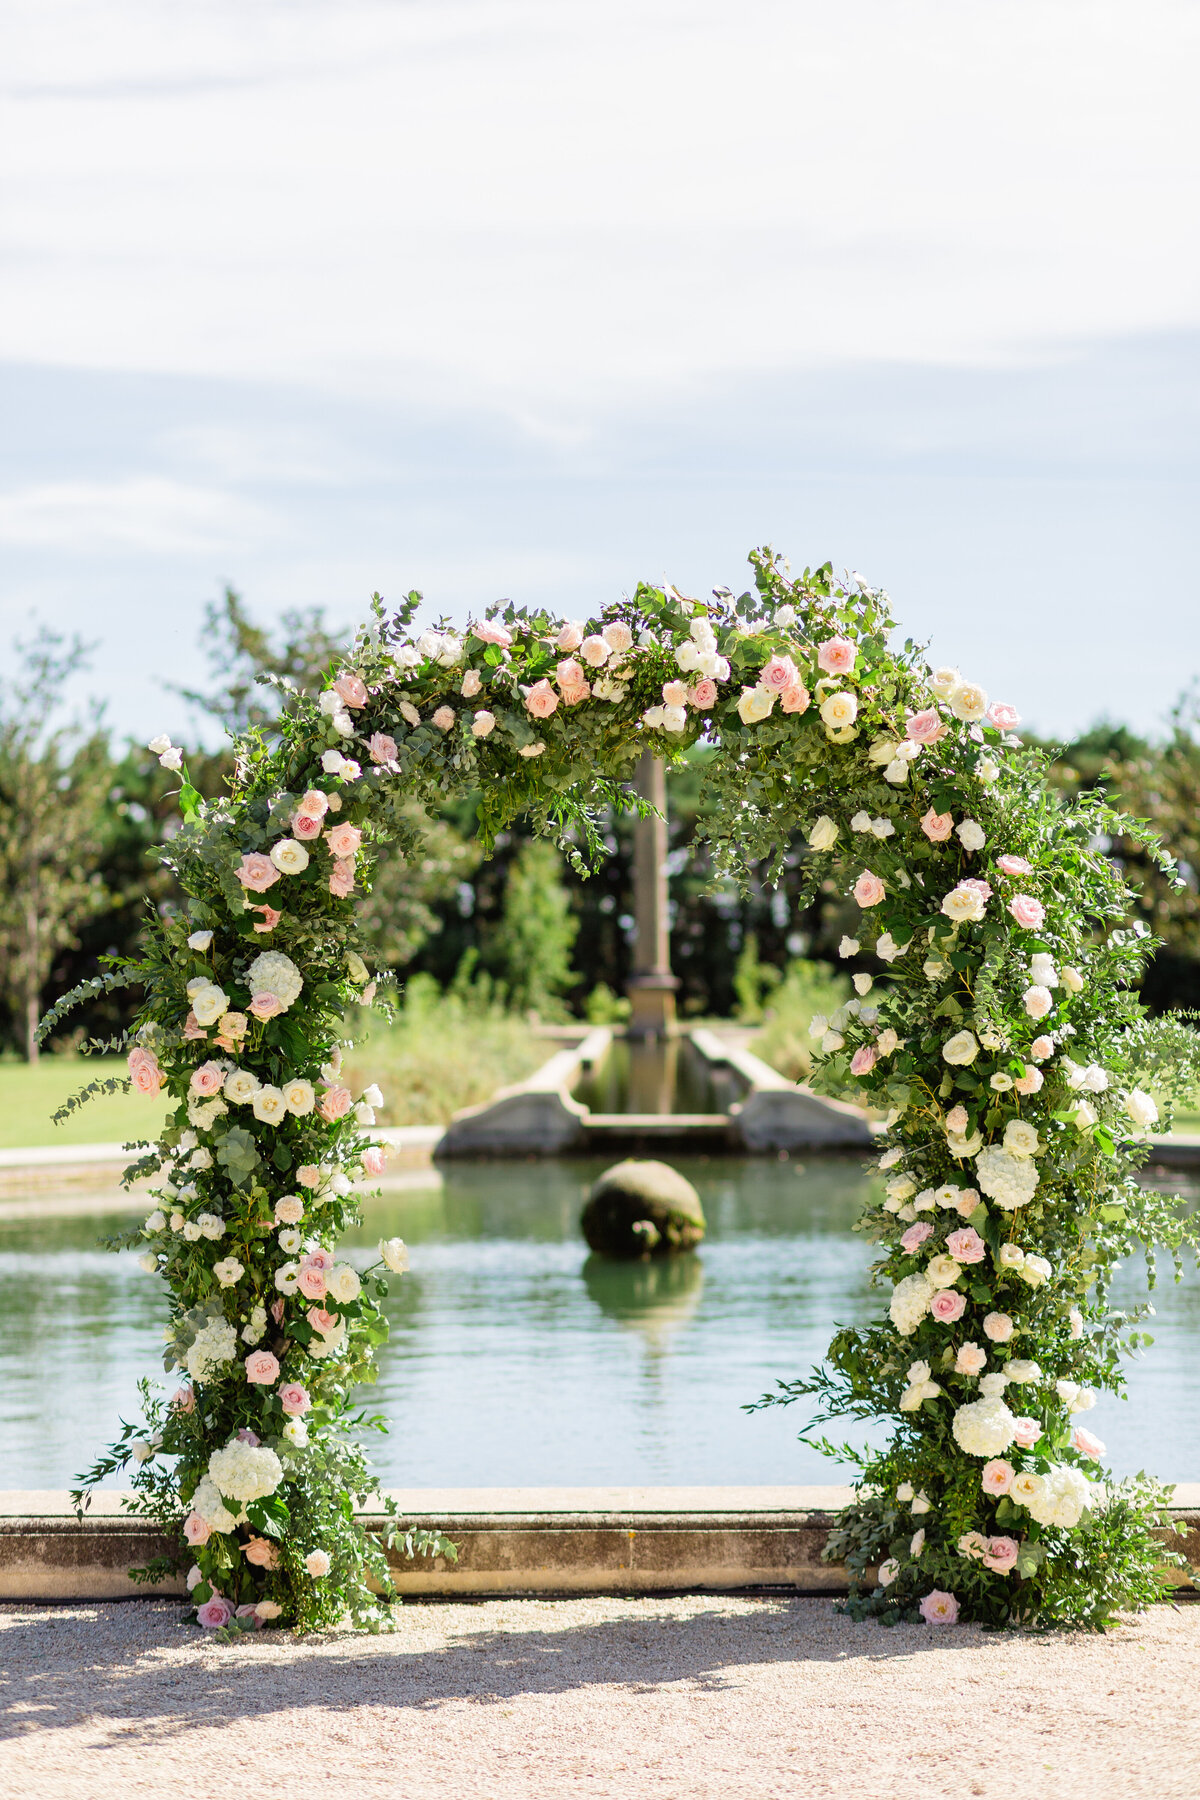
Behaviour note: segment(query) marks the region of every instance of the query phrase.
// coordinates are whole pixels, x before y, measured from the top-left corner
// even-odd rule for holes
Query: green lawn
[[[0,1149],[36,1146],[116,1143],[157,1137],[166,1109],[162,1101],[132,1093],[96,1098],[57,1127],[50,1117],[61,1103],[93,1079],[127,1074],[123,1059],[47,1056],[35,1065],[0,1060]]]

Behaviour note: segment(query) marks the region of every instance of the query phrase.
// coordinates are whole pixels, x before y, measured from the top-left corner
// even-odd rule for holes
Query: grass
[[[0,1149],[126,1142],[157,1137],[167,1109],[160,1100],[133,1093],[96,1098],[58,1127],[52,1121],[53,1111],[82,1087],[95,1079],[128,1074],[123,1059],[50,1055],[33,1065],[0,1060]]]

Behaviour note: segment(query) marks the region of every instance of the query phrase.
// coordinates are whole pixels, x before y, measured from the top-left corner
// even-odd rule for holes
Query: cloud
[[[239,552],[258,544],[270,528],[269,517],[260,507],[232,495],[163,478],[144,476],[114,481],[50,481],[0,493],[0,543],[27,548],[43,548],[70,554],[111,550],[157,555],[212,551]]]

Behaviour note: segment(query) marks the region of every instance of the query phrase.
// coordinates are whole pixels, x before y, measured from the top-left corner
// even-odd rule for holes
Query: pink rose
[[[351,1108],[353,1101],[351,1090],[343,1085],[335,1085],[328,1088],[318,1104],[317,1110],[322,1118],[331,1123],[344,1116]]]
[[[362,831],[357,827],[348,823],[341,823],[327,830],[325,834],[332,855],[340,859],[354,857],[362,845]]]
[[[335,898],[347,898],[353,893],[355,884],[355,866],[352,860],[346,859],[335,861],[328,880],[328,890]]]
[[[183,1029],[183,1035],[186,1040],[193,1040],[206,1039],[207,1035],[206,1030],[200,1026],[194,1011],[189,1011]]]
[[[871,872],[864,870],[859,876],[854,887],[853,894],[855,899],[861,907],[866,908],[878,904],[885,898],[886,890],[884,882]]]
[[[197,1622],[206,1629],[218,1629],[226,1626],[234,1615],[232,1606],[220,1595],[215,1592],[210,1599],[197,1608]]]
[[[333,1267],[336,1260],[332,1252],[321,1248],[317,1248],[305,1254],[300,1260],[300,1266],[327,1270]]]
[[[960,1136],[966,1132],[970,1122],[966,1108],[962,1103],[958,1103],[947,1113],[945,1123],[946,1130]]]
[[[247,910],[260,912],[263,916],[263,921],[254,923],[253,930],[257,933],[266,933],[275,929],[283,915],[282,911],[274,909],[266,903],[251,907]]]
[[[959,1603],[954,1595],[941,1590],[934,1589],[921,1600],[919,1610],[923,1619],[931,1625],[952,1625],[958,1623],[959,1613]]]
[[[492,621],[482,621],[470,625],[467,630],[480,641],[504,648],[510,648],[513,642],[512,634],[505,628]]]
[[[219,1064],[210,1061],[201,1065],[193,1071],[189,1084],[190,1090],[193,1094],[204,1097],[212,1096],[222,1088],[224,1080],[224,1071]]]
[[[560,661],[556,666],[555,679],[560,689],[577,687],[588,684],[586,673],[580,662],[574,658],[568,658]]]
[[[283,1412],[291,1416],[299,1416],[308,1411],[311,1405],[310,1396],[303,1386],[294,1382],[281,1385],[277,1392]]]
[[[211,1535],[211,1528],[199,1513],[192,1511],[185,1520],[183,1529],[186,1540],[193,1547],[201,1546],[206,1543]]]
[[[1033,1417],[1021,1416],[1014,1420],[1014,1441],[1020,1449],[1029,1449],[1035,1446],[1043,1434],[1041,1425]]]
[[[942,1289],[933,1296],[930,1303],[930,1313],[939,1323],[955,1323],[963,1314],[966,1302],[963,1294],[951,1289]]]
[[[629,650],[633,642],[633,635],[628,625],[621,621],[615,621],[602,628],[601,635],[611,651],[619,655]]]
[[[396,760],[398,753],[398,747],[394,739],[386,734],[376,731],[368,741],[367,748],[372,761],[378,765],[386,764]]]
[[[791,657],[777,655],[770,658],[760,671],[757,684],[776,694],[781,694],[800,683],[799,671]],[[836,643],[840,640],[831,640]]]
[[[984,902],[992,897],[992,890],[988,882],[980,878],[964,878],[957,886],[976,891]]]
[[[586,681],[580,684],[564,685],[561,689],[561,697],[564,705],[571,706],[580,704],[590,696],[591,692],[590,686]]]
[[[258,1615],[256,1605],[252,1603],[245,1603],[237,1606],[235,1617],[240,1618],[247,1618],[251,1620],[253,1629],[263,1629],[263,1619]]]
[[[900,1240],[901,1246],[907,1254],[914,1254],[924,1242],[933,1235],[933,1227],[928,1221],[920,1221],[911,1225],[905,1232]]]
[[[1044,1061],[1053,1054],[1054,1042],[1049,1036],[1041,1035],[1034,1040],[1030,1047],[1030,1056],[1036,1062]]]
[[[436,728],[444,732],[449,731],[454,726],[456,716],[453,709],[444,704],[433,712],[431,722]]]
[[[366,706],[368,697],[367,688],[360,678],[351,674],[345,674],[337,679],[333,685],[346,707],[360,709]]]
[[[297,1286],[307,1299],[316,1300],[323,1298],[327,1290],[327,1286],[323,1270],[309,1266],[299,1269],[297,1276]]]
[[[322,1174],[320,1165],[303,1165],[298,1168],[296,1177],[298,1184],[309,1189],[316,1189],[320,1185]]]
[[[987,1569],[1000,1573],[1006,1573],[1015,1565],[1020,1547],[1015,1539],[1005,1536],[995,1536],[988,1540],[987,1549],[981,1560]]]
[[[945,736],[948,729],[936,709],[931,708],[910,715],[906,728],[906,735],[909,740],[927,745],[935,743]]]
[[[1009,1462],[1003,1459],[992,1459],[985,1464],[981,1473],[981,1484],[984,1491],[989,1494],[999,1496],[1008,1493],[1015,1475],[1015,1470]]]
[[[165,1077],[154,1056],[143,1050],[136,1050],[129,1055],[128,1063],[132,1085],[140,1094],[153,1095],[159,1092],[165,1081]]]
[[[311,1327],[323,1336],[327,1336],[337,1329],[339,1315],[322,1308],[314,1306],[307,1309],[306,1318]]]
[[[1016,855],[1004,854],[997,859],[997,866],[1002,874],[1007,876],[1028,875],[1033,873],[1031,864],[1025,859]]]
[[[1098,1460],[1104,1456],[1106,1449],[1105,1444],[1083,1426],[1078,1424],[1072,1433],[1071,1440],[1072,1447],[1081,1454],[1093,1460]]]
[[[1020,717],[1015,708],[1005,703],[993,702],[989,707],[985,716],[988,724],[1000,731],[1014,730],[1020,724]]]
[[[688,691],[687,697],[691,706],[698,710],[710,710],[718,698],[718,688],[716,682],[707,676],[696,680]]]
[[[376,1176],[381,1175],[386,1169],[386,1155],[382,1147],[372,1146],[363,1152],[362,1161],[363,1168],[366,1175]]]
[[[264,1021],[271,1019],[286,1010],[277,996],[268,990],[253,995],[248,1010],[258,1019]]]
[[[546,718],[552,715],[558,707],[558,696],[548,680],[544,678],[531,687],[525,697],[525,707],[532,716],[539,718]]]
[[[1045,908],[1036,898],[1023,894],[1016,894],[1009,903],[1010,914],[1018,925],[1030,929],[1039,929],[1045,921]]]
[[[281,1324],[286,1307],[286,1301],[282,1295],[274,1301],[269,1309],[272,1319],[277,1326]]]
[[[861,1076],[869,1073],[873,1068],[877,1060],[878,1053],[873,1046],[860,1046],[855,1052],[850,1065],[852,1075]]]
[[[785,714],[802,714],[809,708],[811,697],[806,687],[800,682],[784,690],[780,698],[780,711]]]
[[[595,634],[585,638],[580,647],[580,653],[586,663],[593,668],[599,668],[609,659],[610,647],[601,635]]]
[[[960,1264],[974,1264],[984,1260],[986,1253],[986,1244],[974,1228],[969,1227],[953,1231],[947,1238],[946,1247],[949,1254]]]
[[[820,668],[830,674],[845,674],[853,669],[856,657],[856,647],[852,641],[838,636],[825,641],[818,647],[817,660]]]
[[[195,1411],[196,1399],[194,1389],[190,1384],[183,1384],[172,1397],[171,1405],[173,1410],[181,1414],[191,1414]]]
[[[270,1352],[259,1349],[254,1351],[244,1360],[248,1382],[260,1385],[273,1385],[279,1378],[280,1366],[275,1356]]]
[[[272,886],[281,878],[281,874],[269,857],[260,853],[245,854],[241,864],[235,872],[237,879],[243,886],[251,891],[262,893]]]
[[[953,828],[953,818],[951,814],[938,814],[931,806],[921,821],[921,829],[931,842],[942,842],[948,839]]]
[[[581,646],[585,633],[583,624],[575,621],[569,621],[564,623],[558,635],[556,642],[559,649],[565,652],[572,652]],[[548,716],[543,713],[537,716]]]
[[[1029,1096],[1039,1092],[1044,1084],[1044,1077],[1038,1068],[1026,1065],[1021,1076],[1013,1081],[1013,1090],[1023,1096]]]

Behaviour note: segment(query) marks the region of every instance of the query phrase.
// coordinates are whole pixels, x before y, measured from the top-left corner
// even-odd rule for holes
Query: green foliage
[[[814,1018],[833,1014],[852,997],[852,989],[847,976],[833,974],[826,965],[798,958],[788,964],[781,983],[773,991],[762,1028],[754,1041],[755,1053],[791,1080],[805,1082],[812,1071],[815,1046],[809,1034]]]
[[[762,1018],[764,1001],[781,979],[781,972],[774,966],[760,962],[757,933],[751,932],[746,939],[735,966],[734,988],[737,999],[734,1015],[744,1024],[758,1023]]]
[[[562,860],[552,845],[538,839],[524,844],[509,871],[502,921],[487,947],[487,961],[511,1008],[551,1019],[564,1017],[563,995],[574,983],[570,956],[579,927],[561,878]]]

